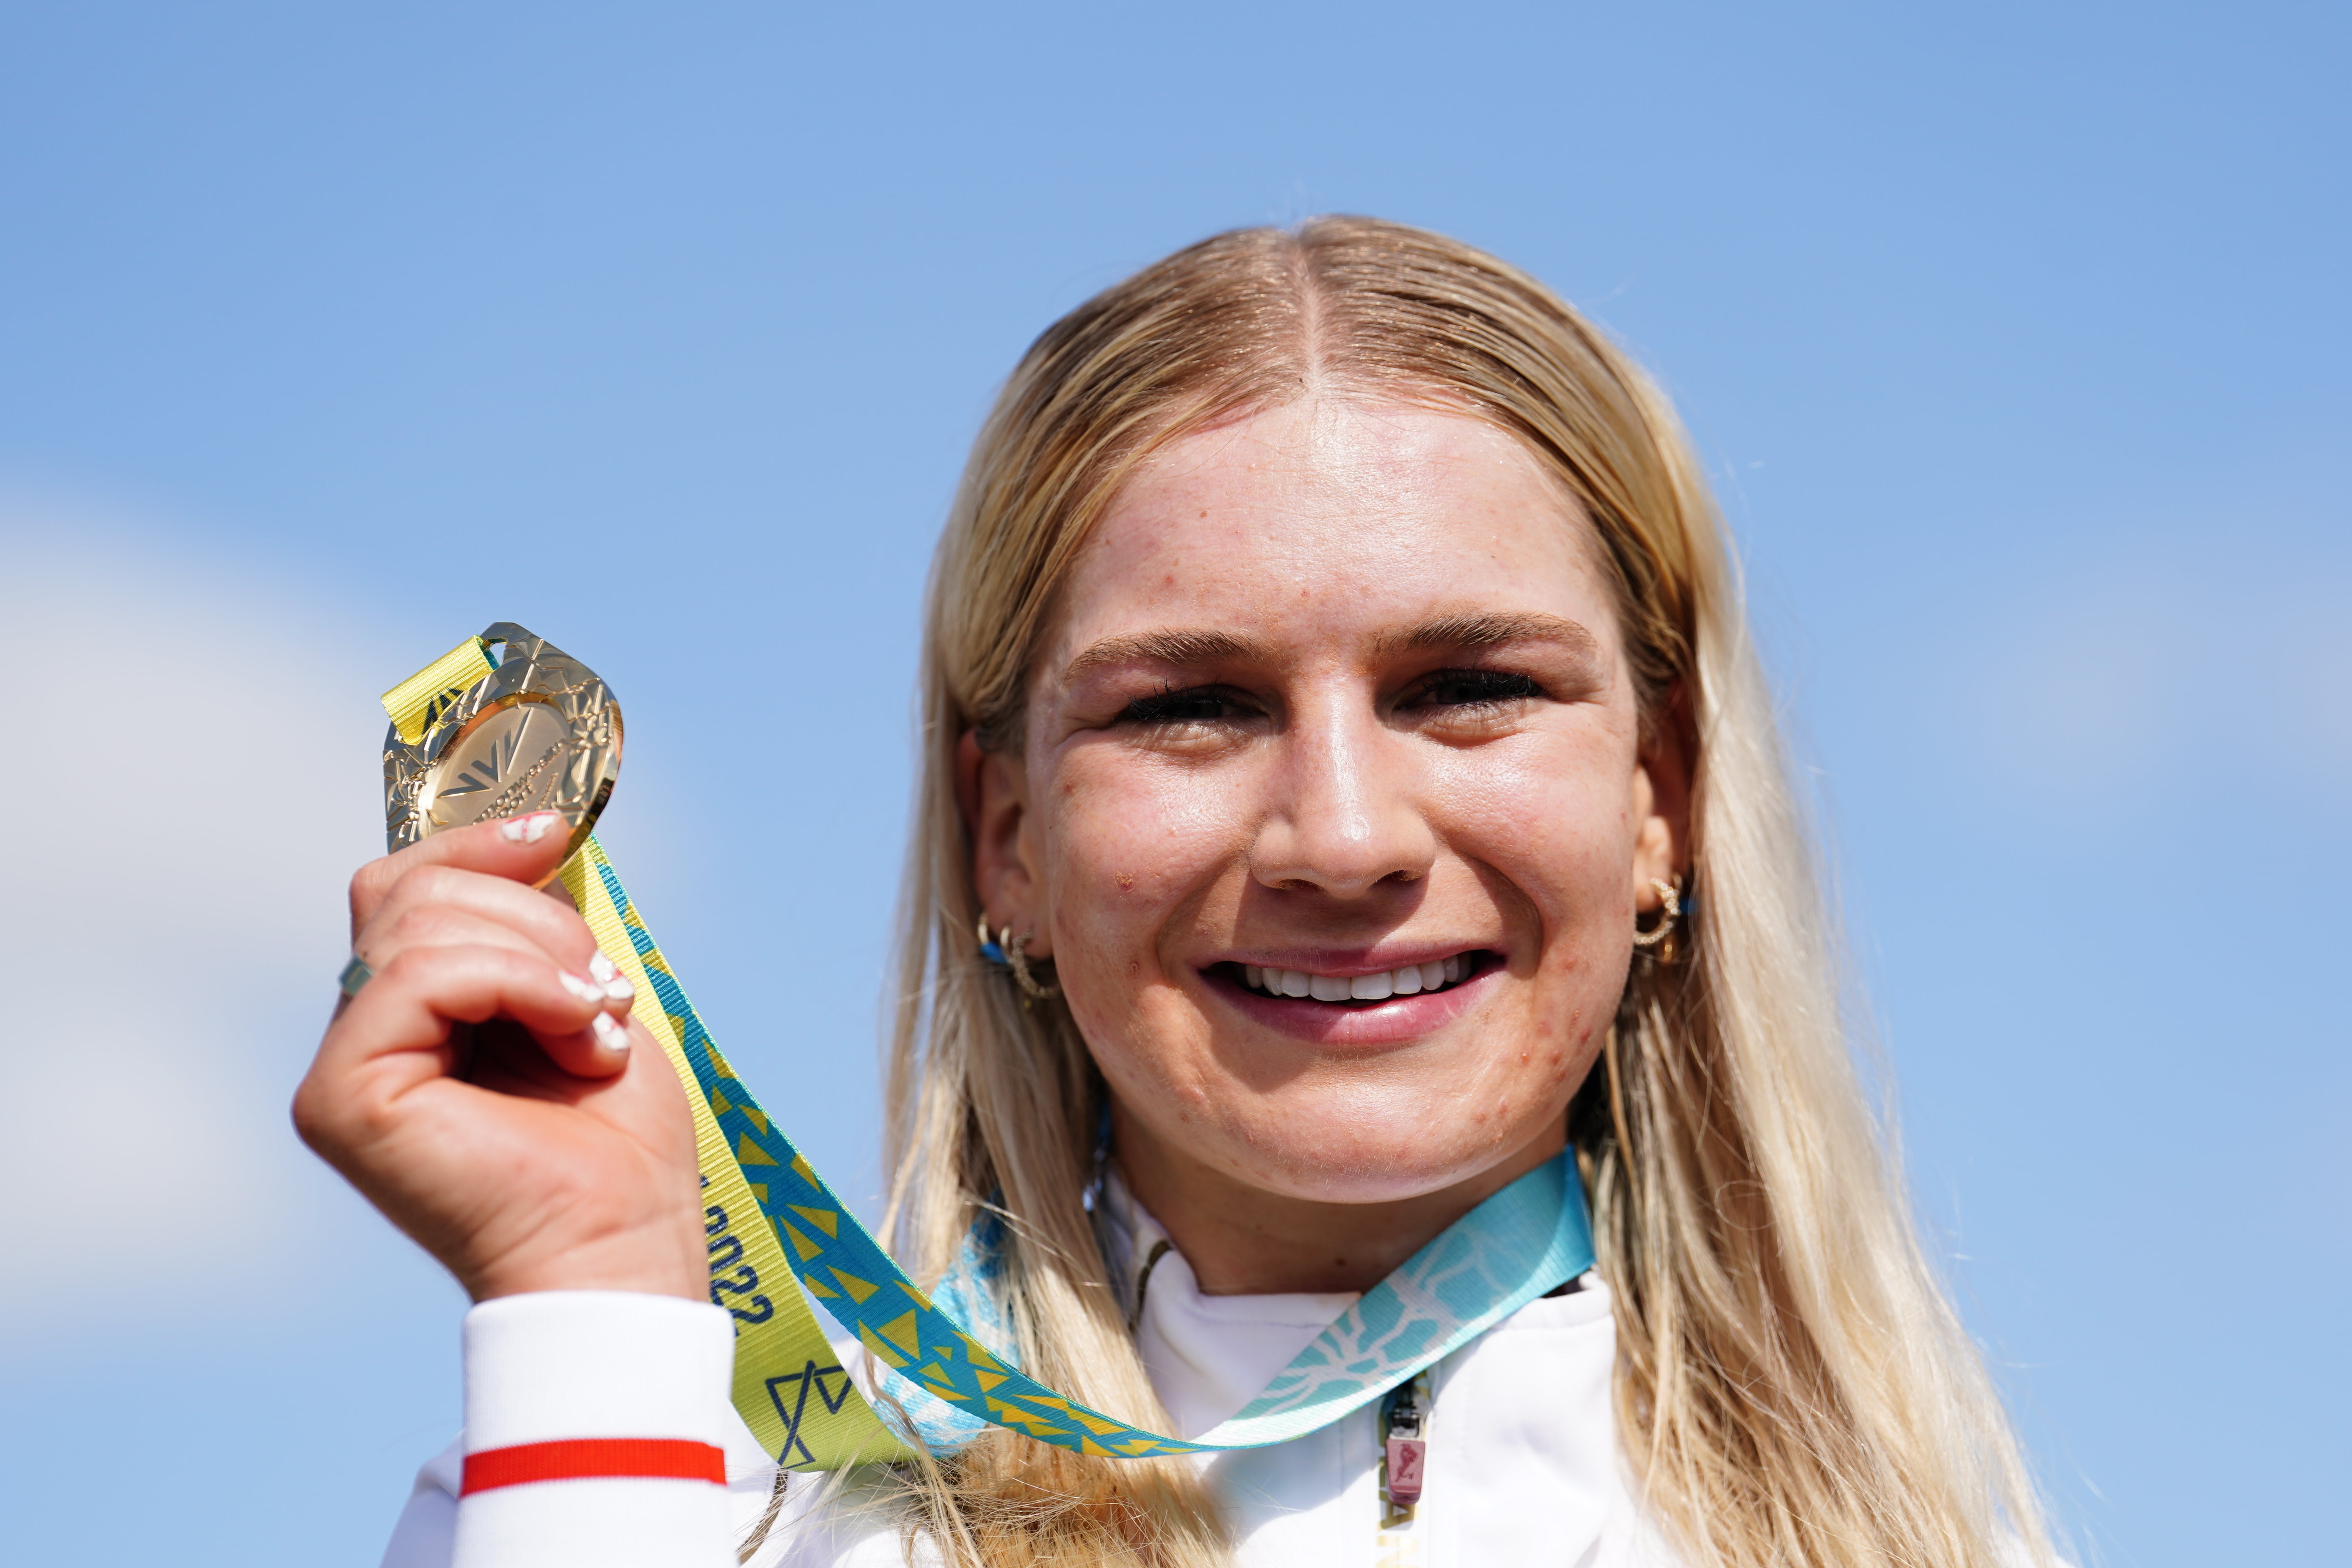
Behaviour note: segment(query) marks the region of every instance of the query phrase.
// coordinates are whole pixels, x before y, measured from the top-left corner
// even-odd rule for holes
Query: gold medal
[[[386,738],[383,758],[388,840],[394,851],[443,829],[546,810],[561,812],[572,831],[567,856],[586,839],[612,792],[622,752],[621,711],[603,680],[583,664],[517,625],[499,622],[421,674],[427,689],[411,694],[413,721],[402,723],[403,705],[386,695],[396,719]],[[493,668],[485,650],[503,644],[503,656]]]

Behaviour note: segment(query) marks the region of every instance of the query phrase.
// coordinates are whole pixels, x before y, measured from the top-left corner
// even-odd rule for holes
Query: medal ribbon
[[[711,1299],[737,1320],[733,1404],[753,1433],[787,1469],[828,1469],[906,1455],[907,1440],[881,1421],[838,1362],[802,1293],[816,1298],[884,1369],[893,1393],[926,1394],[971,1416],[1085,1455],[1142,1458],[1260,1447],[1306,1435],[1374,1400],[1593,1264],[1589,1222],[1570,1155],[1563,1153],[1487,1198],[1349,1307],[1237,1415],[1195,1440],[1147,1432],[1040,1385],[978,1341],[909,1279],[760,1106],[711,1039],[593,835],[559,873],[599,944],[637,988],[633,1009],[690,1091],[711,1258]],[[476,640],[395,688],[411,721],[436,698],[464,690],[491,669]]]

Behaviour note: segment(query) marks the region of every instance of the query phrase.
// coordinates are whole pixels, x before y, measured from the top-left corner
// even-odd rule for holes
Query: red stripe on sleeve
[[[461,1497],[508,1486],[558,1479],[596,1478],[640,1478],[691,1479],[726,1485],[723,1450],[715,1446],[689,1440],[635,1438],[595,1438],[551,1441],[520,1445],[468,1454],[464,1460]]]

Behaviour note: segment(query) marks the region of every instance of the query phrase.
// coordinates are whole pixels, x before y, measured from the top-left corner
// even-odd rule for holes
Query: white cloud
[[[105,1310],[100,1253],[168,1271],[180,1289],[234,1289],[257,1267],[315,1179],[286,1124],[285,1103],[345,950],[341,893],[351,868],[379,849],[376,767],[382,721],[369,712],[383,650],[342,640],[367,625],[363,605],[186,553],[110,522],[0,505],[0,668],[9,671],[0,763],[0,931],[15,981],[0,1055],[8,1079],[0,1121],[0,1314]]]

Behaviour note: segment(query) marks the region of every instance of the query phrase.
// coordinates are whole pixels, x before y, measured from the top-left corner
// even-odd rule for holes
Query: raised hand
[[[704,1298],[707,1267],[692,1125],[684,1092],[662,1051],[628,1016],[628,993],[567,900],[535,889],[556,868],[570,834],[557,815],[545,813],[440,833],[361,868],[351,884],[353,947],[374,976],[339,1008],[292,1105],[298,1132],[400,1227],[450,1268],[476,1300],[550,1289],[610,1289]]]

